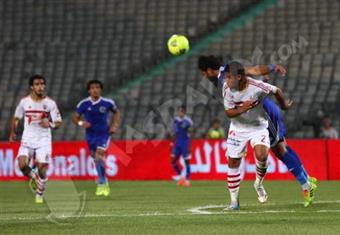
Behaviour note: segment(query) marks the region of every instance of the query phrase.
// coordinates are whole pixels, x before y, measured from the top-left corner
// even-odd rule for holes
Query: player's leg
[[[98,175],[97,186],[97,190],[96,195],[100,196],[101,195],[108,196],[110,193],[110,189],[107,178],[106,179],[105,162],[106,151],[98,147],[95,153],[95,159],[94,159]]]
[[[239,132],[236,130],[230,130],[228,135],[227,144],[227,151],[226,155],[228,156],[228,164],[227,183],[230,196],[230,205],[225,210],[240,210],[239,199],[239,193],[241,178],[240,166],[241,162],[241,158],[245,156],[247,151],[246,151],[248,140],[248,133]]]
[[[269,125],[268,129],[270,134],[270,136],[272,149],[276,157],[282,161],[292,173],[295,177],[300,183],[304,190],[308,185],[308,175],[303,166],[298,156],[287,144],[285,140],[285,129],[283,119],[281,113],[278,114],[270,116]]]
[[[253,147],[255,156],[256,166],[256,179],[254,185],[254,187],[257,193],[259,202],[263,203],[267,201],[268,196],[265,190],[263,185],[263,181],[267,171],[267,161],[270,144],[269,135],[268,129],[264,129],[262,130],[252,134],[251,140],[251,144]]]
[[[19,167],[23,174],[29,178],[29,186],[32,192],[35,193],[37,188],[36,179],[36,174],[30,166],[29,163],[34,154],[33,150],[25,146],[20,146],[18,154],[18,163]]]
[[[296,165],[300,166],[303,174],[304,174],[305,178],[309,179],[310,178],[311,178],[304,167],[299,157],[295,151],[285,142],[284,141],[285,147],[286,149],[288,153],[289,153],[296,163]]]
[[[104,159],[106,155],[106,151],[102,149],[98,148],[97,147],[95,154],[95,158],[94,158],[96,169],[98,174],[98,178],[97,182],[99,185],[103,185],[106,184],[107,178],[106,180],[105,167],[105,163]]]
[[[177,163],[180,155],[180,153],[181,155],[179,146],[175,145],[173,148],[171,156],[171,163],[172,167],[176,173],[176,175],[172,177],[174,179],[172,180],[179,181],[181,178],[181,170],[178,164]]]
[[[186,170],[186,174],[185,178],[186,182],[185,181],[185,186],[190,186],[190,178],[191,172],[190,161],[190,157],[188,158],[189,157],[185,158],[184,157],[184,161]]]
[[[316,182],[318,181],[315,178],[311,177],[309,177],[302,164],[297,154],[287,145],[285,140],[283,140],[273,147],[272,148],[273,151],[278,158],[283,162],[284,162],[287,167],[292,174],[293,174],[300,184],[303,191],[304,197],[304,206],[307,207],[313,202],[317,186]]]
[[[264,203],[266,202],[268,197],[263,185],[263,181],[266,174],[267,168],[267,167],[268,147],[267,147],[263,145],[255,145],[254,150],[256,158],[256,179],[254,185],[254,187],[258,195],[258,199],[260,203]]]
[[[186,145],[188,146],[183,146],[182,156],[184,160],[186,176],[185,174],[185,180],[183,186],[189,187],[190,185],[190,179],[191,171],[190,162],[191,156],[190,145]]]
[[[96,169],[98,177],[97,178],[97,186],[95,194],[96,196],[100,196],[104,195],[105,183],[103,178],[103,174],[105,178],[105,167],[103,171],[103,157],[100,157],[104,155],[100,150],[97,153],[97,149],[100,144],[99,138],[92,136],[87,136],[86,140],[87,140],[88,147],[90,151],[90,154],[95,164]]]
[[[289,151],[287,147],[288,147],[285,141],[281,141],[273,147],[272,148],[272,149],[276,156],[278,158],[286,165],[288,169],[295,177],[299,182],[303,190],[311,188],[310,187],[308,180],[308,176],[304,173],[302,169],[302,165],[300,161],[296,161],[296,157]]]
[[[307,172],[302,163],[297,153],[285,142],[287,151],[292,157],[295,161],[297,166],[298,164],[301,168],[301,170],[304,175],[308,180],[311,184],[312,185],[316,186],[317,180],[315,177],[311,177]]]
[[[227,180],[228,188],[230,195],[230,203],[229,207],[226,208],[226,210],[238,210],[240,209],[239,200],[239,192],[241,179],[240,166],[241,162],[241,158],[233,158],[229,156],[228,159],[228,171]]]
[[[102,138],[98,138],[96,142],[96,146],[95,157],[94,159],[98,175],[98,183],[97,190],[99,191],[98,194],[101,195],[108,196],[110,193],[110,189],[108,181],[106,177],[105,160],[105,158],[109,144],[110,140],[110,137],[104,137]]]
[[[35,173],[34,173],[29,165],[29,162],[30,158],[33,154],[33,153],[29,148],[24,146],[20,146],[18,154],[18,163],[19,167],[23,174],[29,178],[34,179],[35,179]]]
[[[46,175],[49,165],[48,163],[41,163],[37,162],[36,167],[37,165],[38,172],[36,180],[37,187],[36,192],[36,203],[43,203],[43,198],[45,191],[46,184],[48,180],[47,173]]]
[[[50,145],[46,145],[48,146],[41,147],[37,149],[36,148],[35,154],[36,152],[36,166],[38,170],[36,178],[37,189],[36,190],[36,203],[43,203],[43,197],[45,192],[46,186],[47,180],[48,182],[47,172],[51,158],[51,156],[52,150]]]
[[[290,148],[286,142],[285,137],[285,129],[283,119],[281,113],[276,113],[278,114],[270,116],[269,124],[269,128],[270,136],[272,143],[272,149],[275,154],[275,156],[279,159],[286,165],[289,170],[295,177],[300,184],[303,191],[304,196],[305,206],[309,206],[314,199],[315,191],[317,187],[316,182],[317,182],[316,178],[309,176],[304,167],[299,157],[294,150]]]

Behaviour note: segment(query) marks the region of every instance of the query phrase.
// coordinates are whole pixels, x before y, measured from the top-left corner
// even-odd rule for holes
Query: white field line
[[[46,220],[44,219],[50,220],[61,219],[59,220],[68,219],[94,218],[103,218],[126,217],[149,217],[172,216],[187,216],[194,215],[192,216],[205,215],[210,215],[233,214],[235,215],[240,214],[266,214],[273,213],[271,214],[288,213],[340,213],[340,209],[338,210],[325,210],[307,211],[285,210],[274,210],[252,211],[209,211],[209,209],[224,208],[228,205],[223,205],[208,205],[192,208],[187,210],[187,212],[177,213],[170,213],[154,212],[134,214],[101,214],[87,213],[83,215],[63,215],[63,214],[44,216],[39,216],[35,217],[29,216],[0,217],[0,221],[6,221],[8,222],[16,220],[17,221],[29,221]],[[265,210],[265,206],[288,205],[298,205],[302,206],[301,203],[296,202],[294,203],[267,203],[263,205],[258,204],[244,204],[241,206],[263,206]],[[322,204],[333,203],[340,204],[340,200],[333,201],[317,201],[313,204]]]
[[[274,213],[312,213],[314,212],[319,213],[340,212],[340,210],[325,210],[307,211],[285,210],[274,210],[252,211],[222,211],[218,212],[214,211],[209,211],[209,209],[224,208],[225,208],[229,205],[223,205],[219,204],[221,205],[207,205],[193,208],[186,210],[194,214],[206,215],[225,214],[235,213],[240,214],[253,214]],[[242,206],[262,206],[265,208],[266,206],[293,205],[300,205],[303,203],[299,202],[295,202],[293,203],[266,203],[261,205],[259,204],[242,204]],[[312,203],[314,204],[325,204],[332,203],[339,204],[340,200],[336,200],[332,201],[318,201]]]

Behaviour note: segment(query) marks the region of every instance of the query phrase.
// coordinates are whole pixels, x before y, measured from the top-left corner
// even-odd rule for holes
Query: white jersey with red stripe
[[[248,85],[245,90],[239,91],[235,89],[230,89],[225,81],[223,85],[223,94],[224,104],[225,110],[232,109],[238,106],[241,106],[243,102],[251,100],[254,102],[255,106],[251,109],[244,113],[238,116],[231,119],[231,129],[236,129],[240,131],[245,131],[253,129],[260,129],[268,127],[268,123],[262,103],[264,97],[271,93],[276,93],[278,88],[270,84],[247,77],[248,81]]]
[[[25,97],[21,100],[16,108],[14,117],[21,119],[24,117],[24,129],[21,142],[22,145],[32,148],[39,148],[43,146],[50,145],[52,141],[51,128],[42,128],[39,124],[42,120],[46,118],[53,122],[61,122],[61,115],[56,104],[53,100],[48,97],[46,97],[39,101],[34,101],[30,95]]]

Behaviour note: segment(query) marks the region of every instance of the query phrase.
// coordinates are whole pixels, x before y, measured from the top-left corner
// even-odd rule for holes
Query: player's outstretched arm
[[[9,141],[12,142],[16,141],[17,137],[16,134],[16,130],[20,119],[16,117],[13,117],[11,121],[10,130],[10,132]]]
[[[286,110],[290,108],[292,106],[293,102],[292,100],[288,99],[285,98],[283,93],[281,89],[279,87],[275,93],[274,92],[275,96],[275,97],[279,104],[281,108],[281,109]]]
[[[245,70],[246,75],[254,76],[258,76],[267,75],[272,72],[276,72],[278,73],[285,74],[286,73],[286,69],[281,65],[277,64],[270,64],[268,65],[261,65],[249,67],[246,67]]]
[[[114,134],[116,133],[120,123],[121,117],[121,113],[118,109],[116,112],[115,111],[112,117],[112,121],[110,129],[110,134]]]

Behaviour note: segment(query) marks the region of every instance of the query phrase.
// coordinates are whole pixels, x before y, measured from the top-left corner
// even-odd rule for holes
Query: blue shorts
[[[176,143],[172,151],[172,155],[177,158],[181,156],[182,156],[184,160],[189,160],[191,157],[190,144],[178,144]]]
[[[96,152],[97,148],[101,149],[105,151],[106,151],[109,146],[110,140],[110,136],[98,136],[94,137],[90,136],[87,136],[86,138],[88,146],[90,150],[91,154],[91,156]]]
[[[285,137],[286,133],[286,131],[284,125],[282,113],[280,109],[276,104],[275,102],[266,97],[263,101],[263,106],[266,112],[267,117],[268,121],[268,128],[270,139],[270,143],[272,147],[283,141]]]

